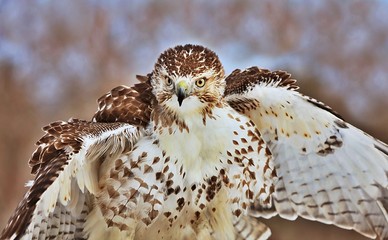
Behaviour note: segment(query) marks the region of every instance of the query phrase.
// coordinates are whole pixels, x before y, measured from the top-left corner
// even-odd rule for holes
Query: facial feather
[[[179,112],[186,112],[199,111],[210,105],[216,105],[222,98],[225,86],[225,79],[224,70],[218,56],[212,51],[204,47],[195,45],[184,45],[169,49],[162,53],[158,59],[152,72],[151,83],[153,87],[153,92],[160,106],[171,108]],[[188,93],[187,98],[183,101],[184,108],[180,108],[181,103],[178,104],[178,98],[176,97],[177,85],[179,81],[184,81],[188,87],[187,91]],[[203,86],[198,84],[199,81],[205,81]]]

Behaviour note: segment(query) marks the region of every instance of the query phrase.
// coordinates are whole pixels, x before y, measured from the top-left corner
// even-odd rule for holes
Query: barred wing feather
[[[225,97],[229,104],[238,111],[250,117],[257,126],[264,139],[273,153],[275,166],[278,177],[272,199],[273,204],[271,208],[265,208],[258,203],[252,206],[251,215],[256,216],[270,217],[277,214],[284,218],[292,220],[300,216],[307,219],[314,220],[348,229],[353,229],[368,237],[383,239],[388,238],[388,215],[386,210],[388,206],[388,180],[387,176],[388,168],[388,146],[346,122],[335,112],[331,108],[316,100],[298,93],[296,83],[287,72],[279,71],[272,72],[264,69],[253,67],[243,71],[235,70],[227,79]]]

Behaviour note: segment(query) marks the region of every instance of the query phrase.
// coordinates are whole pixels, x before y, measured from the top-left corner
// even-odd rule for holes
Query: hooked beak
[[[176,93],[178,100],[179,106],[181,106],[183,101],[188,95],[188,86],[186,82],[185,81],[181,81],[177,84],[176,89]]]

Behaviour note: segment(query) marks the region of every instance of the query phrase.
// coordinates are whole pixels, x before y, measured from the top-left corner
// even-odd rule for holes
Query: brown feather
[[[149,82],[149,78],[147,81],[135,84],[133,87],[119,86],[115,88],[100,98],[98,100],[99,107],[93,118],[94,121],[99,122],[122,122],[131,124],[137,126],[147,126],[150,120],[151,112],[156,100],[152,92],[152,88]]]
[[[241,71],[243,70],[238,69],[234,70],[226,79],[225,96],[235,94],[242,94],[250,90],[250,88],[258,84],[267,85],[272,85],[278,87],[283,87],[290,90],[295,90],[299,88],[296,84],[296,80],[291,78],[291,74],[284,71],[272,71],[265,69],[261,69],[257,67],[252,67]]]
[[[224,96],[229,96],[234,94],[241,95],[240,97],[243,97],[243,94],[247,93],[252,90],[253,87],[257,85],[278,87],[287,89],[288,90],[296,90],[300,88],[296,84],[297,81],[295,79],[291,78],[291,74],[287,72],[279,70],[280,71],[272,71],[265,69],[261,69],[257,67],[251,67],[244,70],[237,69],[232,72],[226,79],[226,86]],[[240,98],[243,100],[235,100],[227,102],[239,112],[244,112],[244,109],[248,111],[250,106],[244,106],[241,104],[249,105],[251,104],[256,105],[256,100],[252,99],[251,103]],[[302,95],[309,102],[314,105],[331,113],[341,119],[344,119],[330,107],[323,103],[310,97]]]
[[[59,121],[50,124],[43,128],[46,133],[37,143],[38,147],[33,154],[29,162],[32,172],[35,176],[34,183],[25,195],[23,199],[10,219],[6,227],[0,235],[0,239],[8,239],[15,233],[18,239],[23,235],[31,221],[37,203],[40,199],[42,195],[47,189],[54,182],[61,172],[71,159],[71,154],[75,154],[79,152],[83,143],[82,138],[86,136],[96,136],[108,130],[113,130],[122,126],[122,123],[98,123],[75,119],[71,119],[67,122]]]
[[[215,71],[214,75],[223,76],[224,70],[222,65],[218,57],[214,52],[209,49],[199,45],[185,44],[187,45],[179,45],[173,48],[168,49],[160,55],[155,65],[153,74],[156,76],[163,76],[160,72],[161,69],[165,69],[170,76],[175,75],[183,76],[194,75],[201,73],[206,69],[210,67]]]
[[[32,172],[35,176],[34,184],[25,195],[23,200],[20,203],[0,236],[1,239],[10,238],[14,233],[18,236],[16,239],[20,238],[27,228],[30,222],[37,203],[44,192],[55,180],[68,162],[70,158],[69,153],[75,154],[78,153],[82,145],[82,137],[88,134],[101,132],[108,128],[113,129],[120,126],[119,122],[128,123],[137,126],[145,126],[149,124],[152,107],[155,103],[155,99],[152,93],[152,88],[149,82],[150,74],[146,76],[138,76],[140,82],[132,87],[120,86],[115,88],[103,96],[98,101],[99,107],[93,118],[95,122],[113,123],[109,124],[94,123],[76,119],[72,119],[67,122],[54,122],[43,128],[46,133],[37,143],[38,147],[34,152],[29,162]]]

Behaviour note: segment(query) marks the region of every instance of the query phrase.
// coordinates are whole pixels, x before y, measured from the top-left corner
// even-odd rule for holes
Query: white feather
[[[108,130],[98,135],[82,136],[83,144],[80,151],[76,154],[72,154],[68,162],[58,176],[48,188],[44,191],[36,205],[31,222],[27,229],[26,234],[23,238],[28,239],[39,236],[40,222],[45,221],[50,221],[45,227],[46,229],[50,225],[60,226],[58,230],[64,234],[74,233],[72,224],[64,224],[76,220],[72,220],[73,216],[79,216],[84,206],[86,190],[92,194],[96,194],[99,189],[98,184],[98,176],[99,172],[98,168],[101,164],[101,161],[114,161],[117,157],[124,149],[126,141],[136,142],[140,135],[137,128],[128,124],[124,124],[120,127],[113,130]],[[100,159],[108,150],[107,159]],[[100,144],[103,143],[104,148],[99,148]],[[92,155],[86,154],[93,151]],[[53,217],[54,212],[57,217]],[[35,182],[29,182],[30,185]],[[67,151],[72,151],[68,148]],[[67,211],[70,211],[70,216]]]
[[[376,237],[375,231],[382,237],[388,237],[388,224],[386,211],[378,199],[386,197],[388,184],[387,174],[388,170],[388,157],[381,149],[388,149],[387,146],[347,123],[343,123],[341,119],[309,102],[307,98],[297,92],[288,90],[284,88],[266,87],[259,84],[240,96],[236,94],[227,97],[228,102],[244,99],[248,101],[256,100],[260,104],[257,109],[248,110],[244,113],[254,121],[265,140],[269,145],[273,154],[277,173],[281,180],[276,184],[274,198],[275,207],[280,216],[292,220],[299,216],[309,219],[337,225],[349,229],[354,229],[369,237]],[[317,152],[325,147],[325,143],[333,135],[341,144],[332,146],[332,152],[325,152],[321,155]],[[386,227],[382,229],[378,228],[379,223]]]

